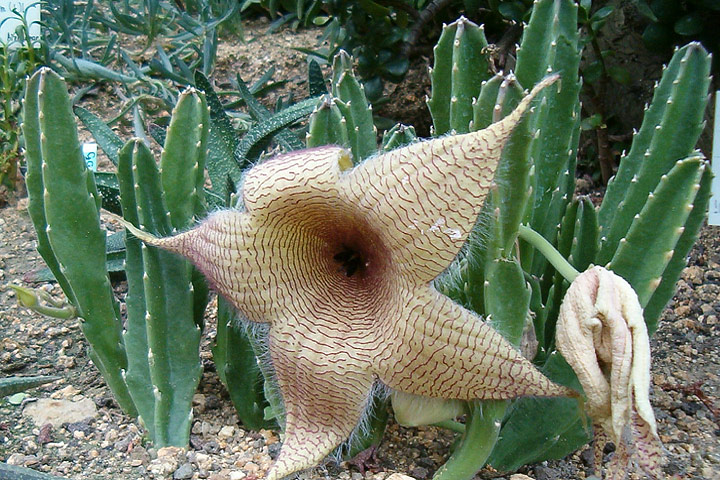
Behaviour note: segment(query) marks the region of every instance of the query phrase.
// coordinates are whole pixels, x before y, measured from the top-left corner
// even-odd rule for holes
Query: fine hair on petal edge
[[[391,392],[390,388],[377,379],[373,384],[365,400],[362,414],[358,423],[347,439],[337,447],[333,451],[326,459],[338,463],[343,462],[343,456],[348,452],[365,436],[370,433],[370,420],[374,412],[373,401],[376,398],[382,402],[388,398]]]
[[[282,411],[277,418],[281,430],[284,431],[285,411],[284,401],[281,395],[279,395],[279,389],[275,371],[271,359],[269,345],[269,324],[252,322],[248,320],[241,314],[236,312],[235,321],[244,332],[252,343],[257,362],[262,375],[257,381],[264,381],[271,385],[273,391],[278,393],[277,398],[272,400],[278,401],[282,407]],[[266,396],[269,392],[265,388]]]

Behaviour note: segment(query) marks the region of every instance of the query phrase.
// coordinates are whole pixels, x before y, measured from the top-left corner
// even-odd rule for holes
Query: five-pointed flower
[[[273,480],[314,465],[348,437],[363,414],[374,382],[379,381],[395,390],[430,397],[454,399],[505,399],[524,395],[559,396],[570,391],[551,382],[505,340],[477,316],[454,303],[431,287],[431,282],[452,262],[472,230],[492,181],[504,145],[536,93],[556,79],[551,78],[538,85],[509,116],[482,131],[415,144],[375,157],[353,168],[348,152],[336,146],[292,152],[261,163],[246,174],[242,192],[244,209],[215,212],[193,230],[160,240],[130,226],[131,231],[145,242],[178,253],[192,260],[216,289],[251,322],[269,322],[269,352],[286,408],[285,438],[280,455],[267,477]]]
[[[558,349],[577,374],[587,399],[585,407],[597,428],[599,437],[596,441],[596,468],[600,467],[604,442],[600,441],[606,435],[616,444],[616,452],[607,469],[607,480],[625,479],[633,461],[654,478],[659,478],[663,451],[657,435],[655,420],[648,396],[650,381],[650,345],[641,307],[636,293],[624,279],[602,267],[596,266],[577,276],[567,291],[558,316],[556,339]]]

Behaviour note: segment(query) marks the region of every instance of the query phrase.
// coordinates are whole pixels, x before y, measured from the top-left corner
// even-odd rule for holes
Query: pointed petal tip
[[[119,223],[131,233],[135,237],[141,241],[146,245],[162,248],[171,251],[177,251],[177,242],[171,240],[178,237],[158,237],[151,233],[141,230],[125,219],[115,214],[106,211],[105,214]]]

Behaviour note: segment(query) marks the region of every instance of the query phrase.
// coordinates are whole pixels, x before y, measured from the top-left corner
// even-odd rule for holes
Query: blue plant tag
[[[84,143],[82,146],[82,155],[87,167],[90,171],[97,172],[97,143]]]

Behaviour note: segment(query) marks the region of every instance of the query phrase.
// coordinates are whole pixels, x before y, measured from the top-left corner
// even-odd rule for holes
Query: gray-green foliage
[[[596,208],[588,198],[574,196],[575,165],[578,148],[580,114],[578,69],[580,58],[577,28],[577,6],[569,0],[537,0],[517,54],[516,75],[504,78],[486,73],[487,81],[465,84],[454,81],[463,76],[462,45],[472,42],[483,45],[482,30],[463,21],[446,27],[435,53],[445,41],[445,57],[435,59],[432,94],[429,104],[437,134],[463,128],[465,117],[455,113],[472,107],[472,128],[481,128],[502,116],[523,89],[528,89],[548,74],[561,74],[559,88],[547,88],[506,147],[491,196],[466,251],[446,275],[438,280],[438,287],[456,301],[489,318],[500,332],[518,331],[517,319],[531,319],[539,347],[534,359],[546,375],[557,382],[579,388],[574,374],[554,348],[555,321],[568,282],[528,242],[517,240],[518,224],[528,225],[548,240],[576,269],[583,270],[592,264],[605,265],[628,280],[638,293],[650,332],[655,330],[660,313],[673,294],[675,284],[707,211],[710,175],[706,160],[694,149],[701,131],[709,81],[710,58],[700,45],[693,43],[677,51],[665,70],[629,153],[624,157],[600,207]],[[516,401],[506,410],[493,404],[480,420],[470,415],[467,433],[448,466],[440,470],[436,478],[470,478],[470,471],[488,462],[500,470],[513,470],[524,464],[564,456],[588,440],[587,422],[576,400],[524,398]],[[471,435],[478,420],[489,426],[501,419],[502,424],[491,454],[486,447],[487,437]],[[489,455],[463,455],[463,445],[468,442]],[[464,107],[453,102],[481,85]],[[475,68],[487,66],[481,60],[465,75],[482,78]],[[502,312],[520,305],[522,309],[503,321]],[[523,302],[506,302],[506,298],[522,298]],[[507,284],[502,290],[492,287]]]
[[[173,83],[192,86],[194,71],[199,70],[208,75],[213,71],[216,57],[219,30],[231,24],[239,17],[240,3],[221,0],[200,0],[192,2],[192,8],[182,9],[179,3],[155,0],[102,2],[74,2],[70,0],[53,0],[43,5],[43,21],[46,26],[43,37],[42,62],[61,74],[68,81],[85,80],[114,82],[121,85],[127,98],[121,116],[137,105],[151,110],[159,106],[169,111],[178,100]],[[136,52],[118,39],[132,37],[142,48]],[[81,97],[89,87],[77,92]]]
[[[53,376],[28,376],[26,377],[15,376],[11,377],[6,377],[0,378],[0,398],[18,393],[28,389],[43,385],[59,379],[61,377]]]
[[[13,465],[9,465],[5,463],[0,463],[0,480],[69,480],[65,477],[60,477],[41,472],[27,468]]]

